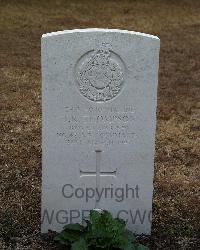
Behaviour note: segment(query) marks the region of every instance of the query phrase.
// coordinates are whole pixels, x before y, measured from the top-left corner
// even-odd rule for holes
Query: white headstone
[[[102,209],[110,211],[114,215],[127,221],[128,228],[137,233],[151,234],[151,219],[153,184],[154,157],[156,118],[157,82],[159,58],[159,39],[154,36],[130,31],[102,29],[87,29],[83,30],[70,30],[42,35],[42,146],[43,154],[42,165],[42,232],[46,232],[50,229],[60,231],[66,223],[81,223],[88,215],[90,209]]]

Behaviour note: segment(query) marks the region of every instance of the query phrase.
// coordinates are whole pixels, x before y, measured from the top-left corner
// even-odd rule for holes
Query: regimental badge
[[[100,47],[91,54],[90,57],[83,61],[83,62],[79,69],[77,76],[78,83],[80,92],[87,98],[92,101],[99,102],[104,102],[110,100],[116,96],[120,91],[122,86],[123,80],[123,71],[118,62],[116,58],[111,58],[111,45],[107,43],[103,43]]]

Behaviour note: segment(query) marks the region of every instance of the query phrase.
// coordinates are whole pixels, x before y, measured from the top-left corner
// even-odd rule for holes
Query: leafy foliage
[[[70,224],[64,227],[62,232],[58,234],[54,239],[66,247],[66,249],[77,250],[100,250],[104,249],[109,250],[119,250],[117,249],[126,250],[146,250],[147,248],[137,242],[135,235],[129,231],[125,227],[125,222],[118,218],[113,218],[111,214],[107,211],[102,211],[102,213],[92,210],[90,213],[90,218],[86,222],[86,226],[78,224]]]

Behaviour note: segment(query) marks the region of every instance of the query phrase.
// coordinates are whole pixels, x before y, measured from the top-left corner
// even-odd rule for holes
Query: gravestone
[[[156,117],[157,81],[159,58],[159,39],[151,35],[129,31],[102,29],[80,29],[49,33],[42,35],[42,166],[42,233],[50,230],[60,231],[66,223],[80,223],[87,218],[89,211],[93,209],[101,209],[110,211],[113,215],[123,219],[127,222],[127,227],[138,234],[150,234],[151,228],[151,217],[152,203]]]

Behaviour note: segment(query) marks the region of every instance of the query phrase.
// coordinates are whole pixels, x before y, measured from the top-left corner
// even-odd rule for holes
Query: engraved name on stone
[[[70,145],[88,143],[92,145],[100,144],[111,145],[115,143],[120,144],[129,144],[133,143],[135,136],[135,132],[130,126],[135,119],[135,111],[133,107],[129,105],[116,106],[112,106],[108,108],[98,107],[95,108],[91,106],[85,109],[77,105],[75,106],[66,106],[63,110],[63,122],[65,126],[62,131],[57,131],[57,136],[64,139],[65,142]]]

